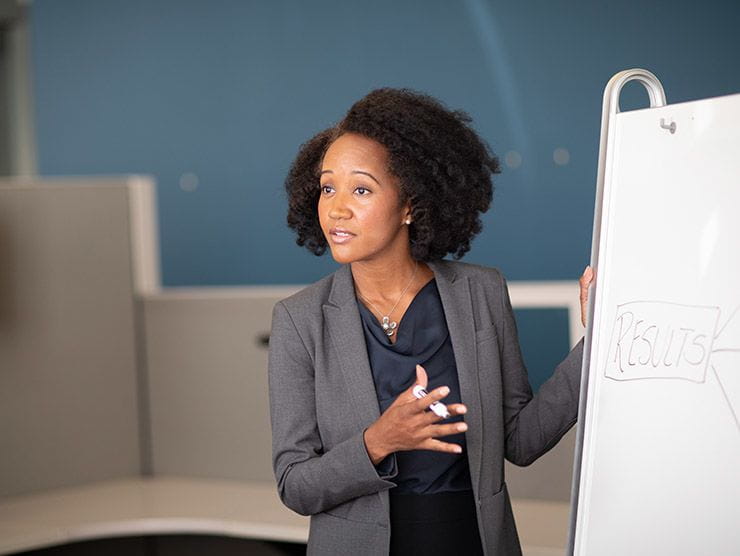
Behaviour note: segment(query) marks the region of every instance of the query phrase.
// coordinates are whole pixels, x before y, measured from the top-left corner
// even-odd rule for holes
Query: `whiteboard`
[[[585,360],[574,487],[570,549],[577,555],[740,555],[740,94],[612,114],[602,135],[603,183],[597,202],[593,265],[596,271]]]

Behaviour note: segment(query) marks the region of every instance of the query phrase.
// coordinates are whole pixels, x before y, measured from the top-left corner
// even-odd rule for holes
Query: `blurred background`
[[[648,68],[662,80],[669,103],[739,92],[740,10],[735,0],[594,1],[590,0],[502,2],[487,0],[343,1],[41,0],[19,4],[6,0],[3,19],[4,121],[2,171],[7,174],[68,175],[142,173],[156,177],[161,239],[162,282],[164,286],[299,283],[313,282],[336,268],[329,255],[319,258],[297,247],[285,223],[284,176],[301,142],[340,119],[353,102],[378,86],[410,87],[434,95],[453,108],[466,110],[502,163],[493,205],[466,261],[497,266],[512,280],[573,279],[579,276],[589,256],[602,92],[607,80],[619,70],[636,67]],[[647,96],[637,84],[624,92],[623,109],[647,106]]]
[[[133,474],[169,474],[243,480],[236,455],[229,464],[202,454],[249,454],[248,442],[223,433],[219,425],[230,419],[236,432],[250,415],[228,410],[244,400],[243,353],[233,346],[243,342],[261,375],[273,301],[337,268],[329,253],[320,258],[297,246],[285,220],[286,208],[283,180],[300,144],[340,119],[354,101],[381,85],[421,90],[472,116],[474,125],[502,161],[492,205],[465,261],[499,267],[513,284],[572,285],[589,262],[603,87],[614,73],[639,66],[658,75],[670,104],[740,92],[740,4],[734,0],[508,1],[204,0],[0,0],[0,175],[8,176],[0,208],[0,389],[5,389],[0,461],[4,477],[0,495],[15,496],[44,489]],[[107,320],[114,311],[129,339],[98,349],[97,368],[115,352],[127,354],[117,377],[131,375],[115,392],[127,392],[115,438],[125,438],[131,451],[123,463],[114,441],[83,466],[78,452],[60,456],[75,472],[62,476],[45,456],[74,434],[79,422],[49,437],[49,424],[78,409],[80,422],[103,422],[110,403],[88,409],[84,401],[100,395],[105,381],[78,383],[71,405],[38,394],[60,395],[59,383],[36,377],[30,385],[21,347],[38,340],[39,323],[20,334],[21,299],[47,299],[46,308],[70,307],[58,326],[83,322],[79,307],[106,305],[108,284],[126,274],[118,291],[120,304],[98,317]],[[517,318],[533,387],[538,388],[573,342],[572,316],[561,296],[549,306],[518,305]],[[151,178],[123,178],[102,188],[121,187],[129,201],[88,197],[20,201],[17,183],[58,183],[61,190],[82,176],[124,176],[135,174]],[[48,259],[43,281],[28,281],[44,252],[23,242],[36,232],[59,236],[63,220],[83,222],[97,214],[97,219],[57,249],[61,261]],[[83,246],[100,289],[92,298],[78,261],[68,280],[82,289],[50,286],[74,246]],[[521,497],[568,502],[568,467],[558,488],[547,486],[548,465],[528,491],[523,478]],[[46,377],[58,377],[66,346],[90,355],[79,330],[48,353]],[[188,403],[213,420],[200,437],[193,431],[205,421],[192,416],[184,402],[166,410],[173,396],[184,392],[182,371],[192,370]],[[621,97],[622,110],[647,108],[649,99],[640,85],[628,84]],[[136,264],[116,266],[132,250],[129,241],[143,244],[147,269],[137,278]],[[131,217],[131,190],[143,191],[143,210]],[[269,461],[259,461],[254,479],[269,480]],[[106,330],[90,316],[85,334]],[[235,398],[214,416],[214,406],[231,394]],[[191,404],[210,391],[214,403]],[[117,463],[101,472],[96,458]],[[220,383],[218,369],[229,369]]]

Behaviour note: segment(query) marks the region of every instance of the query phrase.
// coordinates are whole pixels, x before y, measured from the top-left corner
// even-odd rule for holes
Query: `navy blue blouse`
[[[398,395],[414,383],[416,377],[415,366],[421,363],[428,375],[428,391],[443,385],[450,387],[450,394],[441,401],[448,404],[460,403],[461,399],[456,364],[442,305],[435,279],[431,279],[415,296],[396,330],[396,342],[392,344],[373,313],[358,299],[370,364],[381,413],[387,409]],[[461,445],[464,451],[460,454],[450,454],[436,451],[420,450],[395,452],[378,465],[379,471],[396,464],[398,474],[392,479],[397,485],[391,492],[425,494],[472,489],[471,485],[464,432],[440,438],[440,440]],[[455,416],[439,423],[461,422],[462,416]]]

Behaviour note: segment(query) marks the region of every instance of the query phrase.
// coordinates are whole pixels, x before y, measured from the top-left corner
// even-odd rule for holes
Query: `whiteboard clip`
[[[661,128],[670,130],[670,134],[674,134],[676,130],[676,123],[672,121],[670,124],[665,124],[665,119],[661,117],[660,122],[660,126]]]

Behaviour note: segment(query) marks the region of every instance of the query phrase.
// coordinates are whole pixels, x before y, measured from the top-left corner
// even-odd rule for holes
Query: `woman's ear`
[[[410,225],[413,220],[412,219],[412,210],[410,204],[408,202],[404,204],[402,214],[403,214],[402,221],[405,225]]]

